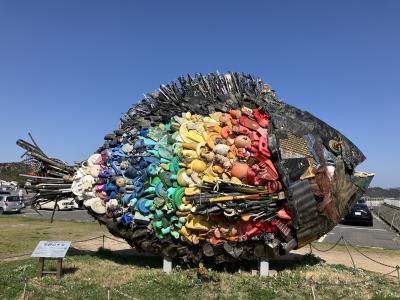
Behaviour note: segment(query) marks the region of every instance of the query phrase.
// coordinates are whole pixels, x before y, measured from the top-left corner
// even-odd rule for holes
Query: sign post
[[[62,263],[65,256],[71,244],[71,241],[40,241],[33,252],[31,257],[38,257],[39,259],[38,277],[41,278],[45,274],[56,274],[58,280],[62,275]],[[57,259],[57,267],[56,271],[48,271],[44,270],[44,266],[45,258],[50,259]]]

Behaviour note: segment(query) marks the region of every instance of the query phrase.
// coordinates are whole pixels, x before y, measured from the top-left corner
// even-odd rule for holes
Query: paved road
[[[88,214],[86,210],[73,210],[69,211],[56,211],[54,217],[54,219],[59,220],[70,220],[79,221],[92,222],[96,222],[96,220]],[[33,217],[50,219],[52,214],[52,210],[39,210],[39,211],[41,215],[40,215],[34,210],[30,208],[27,208],[23,209],[21,214],[14,214],[9,216],[21,216]]]
[[[390,229],[388,225],[381,220],[374,216],[374,223],[373,227],[338,224],[333,230],[326,235],[322,237],[317,241],[322,242],[334,243],[342,236],[353,245],[356,246],[372,247],[390,249],[400,249],[400,236],[394,231]]]

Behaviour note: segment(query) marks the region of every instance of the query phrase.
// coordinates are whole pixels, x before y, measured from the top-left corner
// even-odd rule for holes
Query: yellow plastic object
[[[163,163],[161,163],[160,166],[162,169],[168,171],[169,169],[169,164]]]
[[[190,168],[194,171],[198,173],[203,173],[207,168],[207,164],[202,161],[198,159],[194,159],[190,164]]]
[[[203,151],[204,146],[205,148],[206,143],[204,142],[201,142],[197,143],[197,144],[194,150],[196,150],[197,155],[200,157],[200,156]]]
[[[198,133],[202,135],[206,131],[204,127],[204,123],[203,122],[199,122],[195,124],[195,129]]]
[[[208,133],[206,139],[207,146],[212,149],[214,149],[216,145],[215,143],[216,137],[217,139],[220,135],[218,133],[212,132],[213,133]]]
[[[236,158],[236,154],[234,152],[230,151],[228,153],[228,157],[229,159],[233,159]]]
[[[182,154],[185,158],[192,159],[194,159],[198,157],[197,154],[197,152],[193,150],[184,150],[183,149]]]
[[[187,122],[185,122],[180,126],[179,130],[179,134],[182,139],[185,143],[191,143],[192,141],[192,140],[188,138],[189,130],[188,132],[187,126]]]
[[[207,116],[203,118],[203,122],[206,123],[219,124],[219,122],[208,116]]]
[[[197,235],[192,233],[190,229],[189,229],[184,226],[179,230],[179,232],[180,234],[194,244],[198,244],[199,242],[199,237]]]
[[[177,210],[176,212],[175,210],[175,214],[179,217],[186,217],[189,213],[190,215],[190,211],[181,211]]]
[[[185,195],[189,196],[192,195],[198,194],[200,193],[200,189],[196,187],[187,187],[189,188],[185,188]]]
[[[300,180],[303,180],[315,177],[315,175],[313,171],[313,163],[311,158],[307,158],[309,165],[309,166],[306,171],[305,171],[303,175],[300,176]]]
[[[183,143],[182,146],[184,149],[194,150],[198,149],[197,148],[198,143],[194,143],[194,142],[192,143]]]
[[[181,211],[191,211],[192,207],[193,208],[192,204],[182,204],[177,208]]]
[[[211,114],[210,113],[210,117],[214,120],[218,122],[219,122],[219,120],[222,114],[222,112],[215,112]]]
[[[215,131],[216,127],[219,127],[219,123],[212,119],[208,117],[207,117],[202,121],[204,121],[203,128],[206,130],[204,131],[210,132]],[[213,121],[210,121],[211,120]]]
[[[214,157],[215,156],[213,152],[208,152],[204,150],[204,151],[201,152],[200,157],[201,158],[205,160],[210,163],[213,161]]]
[[[191,232],[186,226],[182,226],[182,227],[179,231],[179,233],[188,238],[190,236]]]
[[[205,217],[199,215],[195,215],[189,214],[187,217],[187,221],[185,225],[186,228],[193,230],[204,231],[208,231],[211,229],[211,225],[210,223],[206,221]]]
[[[226,181],[230,181],[230,176],[226,173],[222,173],[222,180]]]
[[[219,134],[221,133],[222,127],[218,125],[214,127],[214,131]]]
[[[186,112],[184,115],[184,117],[188,120],[190,120],[191,116],[192,116],[190,112]]]
[[[203,137],[201,133],[200,135],[197,131],[191,130],[189,130],[187,136],[187,138],[193,141],[200,143],[200,142],[204,142],[204,138]]]
[[[186,169],[180,169],[177,174],[177,181],[180,186],[185,187],[189,185],[190,180],[186,173]]]
[[[242,181],[238,178],[233,176],[232,178],[231,176],[231,182],[237,184],[242,184]]]
[[[212,184],[216,183],[216,182],[218,178],[210,175],[209,174],[205,174],[202,178],[203,182]]]
[[[203,172],[207,175],[209,175],[213,177],[219,177],[217,176],[219,175],[214,172],[212,166],[213,168],[213,165],[209,165],[205,172]]]
[[[222,167],[218,165],[216,165],[212,166],[213,173],[214,172],[220,174],[221,174],[225,171],[223,167],[222,169]]]
[[[204,183],[203,182],[201,178],[197,172],[193,172],[190,177],[192,181],[194,184],[194,186],[200,186]],[[193,185],[188,185],[191,186]]]

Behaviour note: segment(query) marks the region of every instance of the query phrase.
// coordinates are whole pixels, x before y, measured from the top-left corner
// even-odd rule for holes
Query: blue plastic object
[[[121,219],[122,223],[125,225],[127,225],[131,223],[133,219],[131,214],[129,213],[127,213],[123,215]]]
[[[145,214],[149,213],[149,209],[146,205],[146,201],[147,203],[148,199],[141,198],[143,199],[139,199],[137,203],[137,206],[139,210],[142,214]]]

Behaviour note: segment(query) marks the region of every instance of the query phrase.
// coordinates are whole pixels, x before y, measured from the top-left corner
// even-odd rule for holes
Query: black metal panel
[[[310,185],[308,181],[297,181],[290,185],[289,188],[291,196],[289,199],[289,205],[293,213],[296,217],[296,225],[297,229],[296,233],[298,242],[298,248],[307,243],[311,240],[313,240],[321,234],[319,223],[319,217],[317,209],[317,202],[311,190]]]

